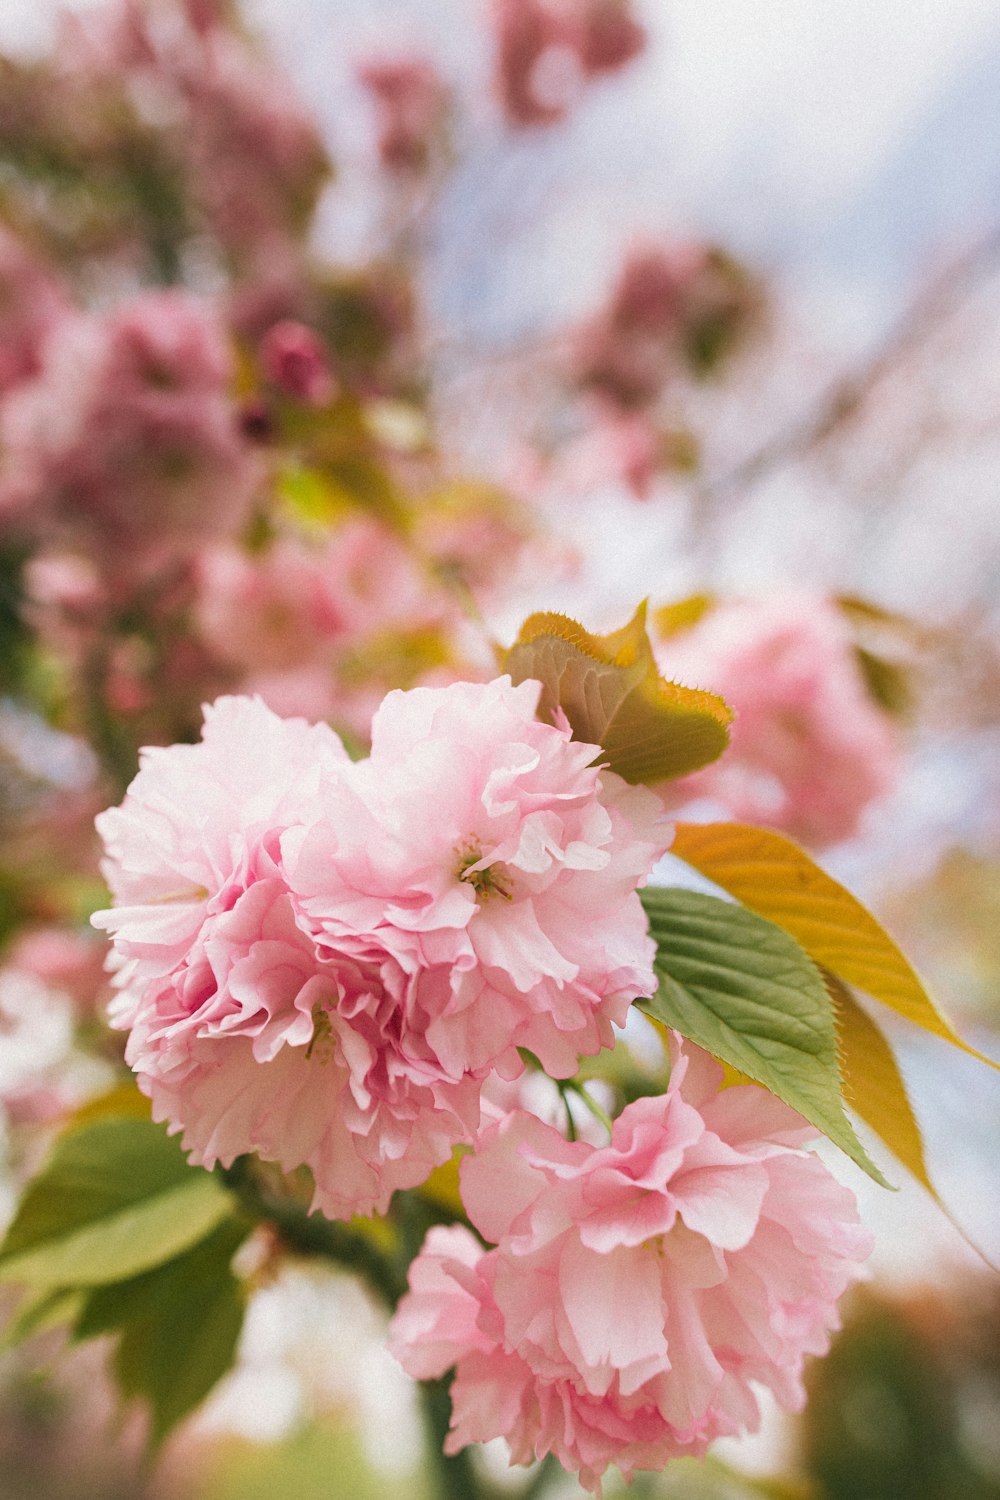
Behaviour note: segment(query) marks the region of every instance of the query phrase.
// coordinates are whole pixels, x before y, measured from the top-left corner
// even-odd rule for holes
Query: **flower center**
[[[477,838],[471,837],[456,846],[455,853],[459,861],[457,871],[458,878],[471,886],[475,893],[477,902],[482,904],[492,896],[497,895],[508,901],[513,899],[510,877],[500,865],[493,865],[477,868],[483,857],[481,845]]]
[[[326,1066],[333,1057],[335,1045],[329,1011],[322,1001],[318,1001],[312,1006],[313,1031],[305,1052],[306,1059],[311,1060],[314,1056],[321,1066]]]

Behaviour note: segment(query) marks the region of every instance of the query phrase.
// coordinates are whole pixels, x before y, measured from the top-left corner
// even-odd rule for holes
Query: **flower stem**
[[[323,1257],[357,1273],[385,1306],[392,1311],[406,1289],[406,1275],[366,1237],[345,1225],[325,1219],[321,1214],[309,1214],[304,1207],[288,1197],[280,1197],[263,1185],[253,1170],[252,1158],[240,1157],[228,1169],[216,1168],[218,1175],[237,1198],[242,1209],[254,1220],[273,1224],[288,1248],[302,1255]]]
[[[450,1378],[441,1380],[424,1382],[420,1386],[421,1402],[428,1447],[433,1465],[437,1492],[441,1500],[486,1500],[467,1448],[452,1456],[444,1453],[444,1443],[449,1428],[451,1413]]]
[[[613,1123],[610,1117],[600,1104],[595,1100],[583,1084],[572,1081],[567,1085],[584,1104],[590,1112],[606,1129],[610,1138],[613,1128]]]

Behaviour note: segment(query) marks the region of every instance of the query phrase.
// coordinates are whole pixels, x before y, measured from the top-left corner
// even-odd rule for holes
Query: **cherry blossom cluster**
[[[148,750],[122,804],[97,818],[114,905],[92,919],[112,936],[116,992],[112,1021],[129,1032],[125,1054],[154,1110],[204,1167],[253,1153],[286,1169],[311,1168],[315,1207],[334,1219],[387,1211],[394,1192],[418,1186],[461,1145],[473,1147],[460,1166],[463,1206],[485,1245],[463,1226],[431,1229],[391,1328],[391,1346],[408,1372],[424,1380],[455,1370],[450,1450],[505,1435],[515,1464],[552,1454],[596,1493],[610,1464],[630,1475],[759,1424],[758,1386],[792,1409],[801,1405],[804,1357],[825,1350],[841,1296],[871,1248],[850,1195],[804,1147],[816,1132],[763,1088],[722,1086],[721,1067],[675,1035],[668,1090],[624,1107],[606,1145],[567,1138],[510,1092],[530,1057],[553,1080],[573,1078],[582,1058],[612,1046],[633,1001],[654,989],[654,947],[637,891],[671,841],[662,799],[600,767],[600,749],[536,718],[540,684],[500,679],[389,693],[374,717],[370,756],[354,763],[327,725],[278,717],[257,698],[222,698],[207,710],[201,743]]]
[[[632,13],[629,0],[495,0],[498,92],[509,123],[519,126],[550,125],[562,119],[571,107],[584,81],[621,69],[644,49],[647,33]]]
[[[672,1075],[666,1093],[625,1106],[606,1146],[569,1141],[531,1114],[517,1110],[486,1129],[461,1167],[462,1197],[471,1222],[490,1248],[461,1226],[431,1229],[390,1330],[390,1345],[407,1371],[418,1379],[438,1378],[454,1367],[452,1428],[445,1451],[505,1436],[516,1464],[553,1454],[595,1493],[612,1463],[629,1479],[636,1469],[660,1470],[674,1456],[701,1456],[714,1438],[757,1429],[761,1412],[755,1386],[770,1390],[786,1408],[801,1409],[803,1359],[826,1350],[841,1294],[858,1278],[873,1241],[859,1222],[852,1196],[803,1145],[815,1133],[795,1113],[756,1085],[721,1088],[722,1070],[713,1058],[674,1037]]]
[[[831,600],[815,594],[793,594],[766,600],[735,600],[714,606],[692,628],[664,641],[658,653],[662,669],[671,677],[693,685],[712,685],[736,710],[730,747],[720,760],[670,788],[672,801],[706,798],[738,820],[771,825],[816,848],[844,840],[857,833],[868,806],[890,791],[899,777],[902,749],[899,729],[868,691],[846,617]]]
[[[208,712],[201,744],[149,750],[123,804],[98,819],[115,906],[93,920],[112,934],[118,991],[114,1020],[130,1030],[126,1055],[159,1118],[184,1131],[184,1144],[205,1166],[253,1151],[286,1167],[311,1166],[318,1207],[335,1218],[385,1209],[394,1189],[415,1186],[478,1128],[481,1084],[493,1071],[509,1078],[521,1072],[524,1048],[555,1078],[573,1075],[580,1057],[610,1046],[632,1000],[653,990],[652,947],[637,890],[670,839],[659,798],[591,764],[599,751],[534,718],[539,687],[500,680],[390,693],[373,719],[371,756],[353,765],[328,727],[278,718],[256,699],[222,699]]]

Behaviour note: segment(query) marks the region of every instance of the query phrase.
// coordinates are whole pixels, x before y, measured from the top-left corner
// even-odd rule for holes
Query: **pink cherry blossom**
[[[328,156],[315,120],[299,101],[287,77],[228,29],[211,23],[198,27],[193,5],[190,9],[196,30],[196,44],[161,59],[161,65],[171,73],[186,107],[186,137],[184,148],[191,168],[194,193],[211,229],[231,255],[241,263],[275,239],[298,238],[304,231],[329,170]]]
[[[443,82],[433,65],[421,57],[372,58],[358,68],[358,78],[371,95],[376,108],[378,124],[378,154],[382,165],[392,171],[420,171],[426,167],[435,135],[441,125],[447,97]]]
[[[582,22],[581,57],[584,70],[589,76],[616,71],[641,53],[646,43],[646,31],[630,12],[629,0],[585,0]]]
[[[52,926],[34,928],[21,932],[9,947],[7,960],[10,967],[32,975],[48,988],[69,996],[78,1014],[83,1018],[96,1014],[98,998],[106,987],[103,946],[93,933]]]
[[[332,718],[367,739],[372,715],[388,686],[408,684],[447,661],[457,623],[455,602],[398,536],[372,518],[356,516],[319,541],[287,535],[255,555],[233,546],[205,549],[199,563],[201,582],[197,613],[202,636],[219,659],[245,671],[244,689],[257,693],[279,713]]]
[[[569,1142],[534,1116],[518,1111],[488,1128],[461,1168],[462,1196],[473,1225],[494,1248],[486,1251],[464,1227],[434,1228],[410,1271],[410,1285],[390,1328],[390,1346],[411,1376],[437,1378],[454,1365],[452,1428],[445,1451],[504,1435],[515,1464],[552,1454],[597,1494],[606,1468],[660,1470],[672,1456],[700,1456],[714,1438],[756,1429],[761,1415],[754,1386],[769,1388],[784,1406],[797,1410],[803,1404],[802,1368],[807,1355],[825,1352],[843,1291],[859,1276],[872,1239],[859,1222],[853,1197],[802,1144],[815,1133],[801,1118],[756,1085],[721,1089],[722,1069],[707,1055],[675,1038],[668,1092],[625,1107],[604,1147]]]
[[[334,945],[369,932],[418,980],[414,1001],[426,1010],[426,1037],[436,1056],[451,1073],[497,1067],[509,1076],[521,1069],[516,1048],[528,1048],[555,1077],[573,1074],[580,1056],[610,1045],[634,998],[651,992],[653,946],[636,890],[670,840],[658,798],[591,764],[601,752],[536,719],[538,683],[487,682],[389,693],[373,719],[371,756],[354,769],[365,815],[353,823],[336,800],[313,825],[291,830],[281,844],[290,884],[317,941]]]
[[[552,124],[564,117],[579,87],[579,74],[573,70],[573,43],[580,39],[569,15],[548,0],[494,0],[497,53],[496,75],[498,91],[508,122],[520,126]]]
[[[686,322],[687,306],[699,278],[705,273],[706,253],[702,246],[643,243],[633,246],[620,269],[604,308],[578,330],[572,356],[574,380],[627,408],[644,405],[656,398],[671,375],[680,368],[678,342]]]
[[[40,367],[42,347],[48,334],[68,315],[68,304],[54,271],[50,270],[37,252],[0,225],[0,397],[36,373]]]
[[[281,671],[315,660],[332,644],[340,644],[347,632],[347,621],[331,566],[334,549],[328,546],[315,547],[290,539],[282,539],[256,555],[235,547],[205,548],[199,560],[198,622],[204,637],[221,659],[257,673]]]
[[[182,292],[149,292],[106,314],[65,319],[46,346],[40,375],[14,392],[3,407],[1,436],[5,451],[6,487],[41,516],[50,514],[64,534],[105,556],[109,549],[119,563],[126,551],[132,564],[151,547],[183,545],[190,537],[226,533],[245,519],[257,476],[256,465],[240,439],[227,389],[232,364],[224,332],[208,306]]]
[[[586,80],[621,68],[643,49],[647,35],[632,15],[628,0],[494,0],[497,53],[497,87],[508,122],[520,126],[552,124],[563,118],[576,101]]]
[[[304,1163],[314,1171],[315,1205],[334,1218],[385,1209],[394,1189],[416,1185],[477,1127],[479,1085],[470,1075],[446,1076],[417,1029],[405,1026],[410,977],[376,942],[364,936],[321,949],[301,927],[280,865],[280,835],[314,814],[320,782],[340,784],[347,761],[340,743],[327,727],[280,720],[253,699],[222,699],[208,711],[201,744],[148,750],[123,804],[97,820],[108,854],[103,868],[117,905],[96,915],[93,923],[113,934],[117,989],[112,1021],[130,1032],[125,1055],[153,1103],[153,1116],[180,1131],[192,1158],[208,1166],[252,1150],[290,1170]]]
[[[822,597],[792,595],[775,599],[727,602],[711,610],[694,628],[665,642],[659,650],[660,665],[668,677],[718,692],[737,710],[729,748],[718,762],[670,787],[671,798],[709,797],[736,819],[768,824],[818,848],[854,835],[869,804],[890,790],[900,769],[901,747],[897,729],[866,688],[843,613]]]
[[[322,406],[331,399],[335,390],[328,353],[321,339],[312,329],[294,320],[282,320],[270,328],[260,348],[265,377],[281,390],[309,405]]]
[[[206,1166],[252,1150],[289,1168],[305,1163],[314,1171],[317,1205],[334,1217],[385,1209],[393,1190],[416,1185],[478,1128],[481,1084],[494,1065],[513,1077],[523,1066],[516,1047],[526,1046],[559,1076],[575,1072],[579,1055],[611,1044],[632,999],[652,989],[652,945],[636,890],[666,842],[659,799],[589,765],[596,750],[533,718],[540,686],[499,681],[392,693],[376,716],[371,759],[352,766],[332,730],[278,719],[257,700],[226,698],[207,711],[202,743],[149,750],[123,804],[97,820],[107,853],[104,871],[116,905],[93,920],[112,934],[118,994],[112,1017],[130,1032],[126,1054],[159,1119],[184,1132],[184,1146]]]

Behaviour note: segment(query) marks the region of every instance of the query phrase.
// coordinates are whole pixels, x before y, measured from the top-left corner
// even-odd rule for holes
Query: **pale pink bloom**
[[[872,1238],[859,1223],[853,1197],[803,1145],[816,1132],[761,1087],[720,1088],[723,1070],[707,1055],[675,1038],[669,1090],[625,1107],[604,1147],[569,1142],[535,1117],[518,1111],[488,1129],[461,1168],[462,1196],[472,1223],[495,1249],[485,1250],[465,1228],[432,1229],[410,1272],[410,1287],[390,1327],[390,1347],[416,1379],[438,1378],[454,1365],[452,1428],[445,1451],[504,1435],[515,1464],[552,1454],[597,1494],[606,1468],[660,1470],[673,1456],[700,1456],[714,1438],[755,1430],[761,1417],[755,1387],[769,1388],[786,1408],[802,1407],[804,1358],[826,1351],[841,1294],[858,1278]]]
[[[769,600],[746,600],[716,605],[692,629],[666,640],[657,652],[666,676],[719,693],[737,710],[729,747],[718,761],[695,775],[669,785],[670,800],[709,797],[736,819],[767,824],[818,848],[853,836],[868,806],[891,789],[901,769],[901,746],[898,730],[867,690],[846,619],[830,601],[818,596],[792,595]]]
[[[121,563],[126,553],[131,564],[150,548],[182,546],[193,537],[231,532],[245,520],[257,477],[256,465],[239,436],[228,388],[232,364],[225,334],[209,307],[182,292],[149,292],[104,315],[66,319],[47,343],[39,376],[13,393],[4,406],[0,426],[8,488],[41,515],[52,515],[63,534]]]
[[[47,336],[69,313],[68,303],[58,279],[39,254],[0,224],[0,397],[36,373],[40,367],[42,349]]]
[[[632,999],[653,989],[652,944],[636,889],[667,842],[659,799],[589,765],[597,750],[534,718],[539,686],[502,680],[390,694],[375,718],[371,759],[352,766],[330,729],[277,719],[258,701],[224,698],[208,711],[202,744],[149,750],[123,804],[97,820],[108,854],[103,868],[116,905],[93,920],[112,934],[116,975],[115,1023],[130,1030],[126,1055],[159,1118],[184,1131],[184,1146],[206,1165],[252,1150],[289,1168],[305,1162],[315,1174],[316,1204],[333,1217],[385,1209],[393,1190],[416,1185],[478,1127],[481,1082],[495,1065],[510,1078],[522,1069],[517,1046],[527,1047],[560,1077],[575,1072],[579,1055],[611,1044]]]
[[[418,978],[412,1004],[420,1006],[429,1044],[448,1072],[520,1071],[519,1046],[531,1050],[554,1077],[572,1075],[581,1056],[611,1045],[632,1000],[653,990],[653,946],[636,890],[670,840],[658,798],[592,765],[600,750],[534,718],[540,685],[501,678],[486,684],[463,683],[388,694],[373,720],[371,756],[354,769],[363,815],[333,797],[323,817],[284,836],[281,852],[297,902],[317,941],[334,945],[369,934]]]
[[[344,772],[350,765],[336,736],[326,726],[279,720],[258,701],[224,698],[207,711],[202,743],[148,750],[123,804],[97,819],[108,852],[103,868],[116,904],[93,919],[113,936],[117,989],[112,1021],[130,1032],[125,1053],[158,1119],[183,1132],[183,1146],[206,1167],[252,1150],[290,1170],[304,1163],[314,1171],[315,1205],[334,1218],[384,1210],[394,1189],[416,1185],[477,1127],[479,1083],[469,1075],[446,1076],[417,1027],[406,1026],[412,977],[367,933],[322,947],[299,925],[279,857],[282,834],[316,815],[318,786],[336,787],[348,813],[352,799]]]
[[[330,401],[336,389],[330,367],[329,354],[323,342],[311,328],[297,321],[286,319],[275,324],[270,328],[261,345],[261,359],[265,377],[282,391],[310,405],[321,406]]]
[[[420,171],[427,166],[434,139],[441,126],[447,100],[446,87],[432,64],[419,57],[372,58],[358,67],[358,78],[371,95],[375,104],[378,127],[378,155],[383,166],[394,171]]]

